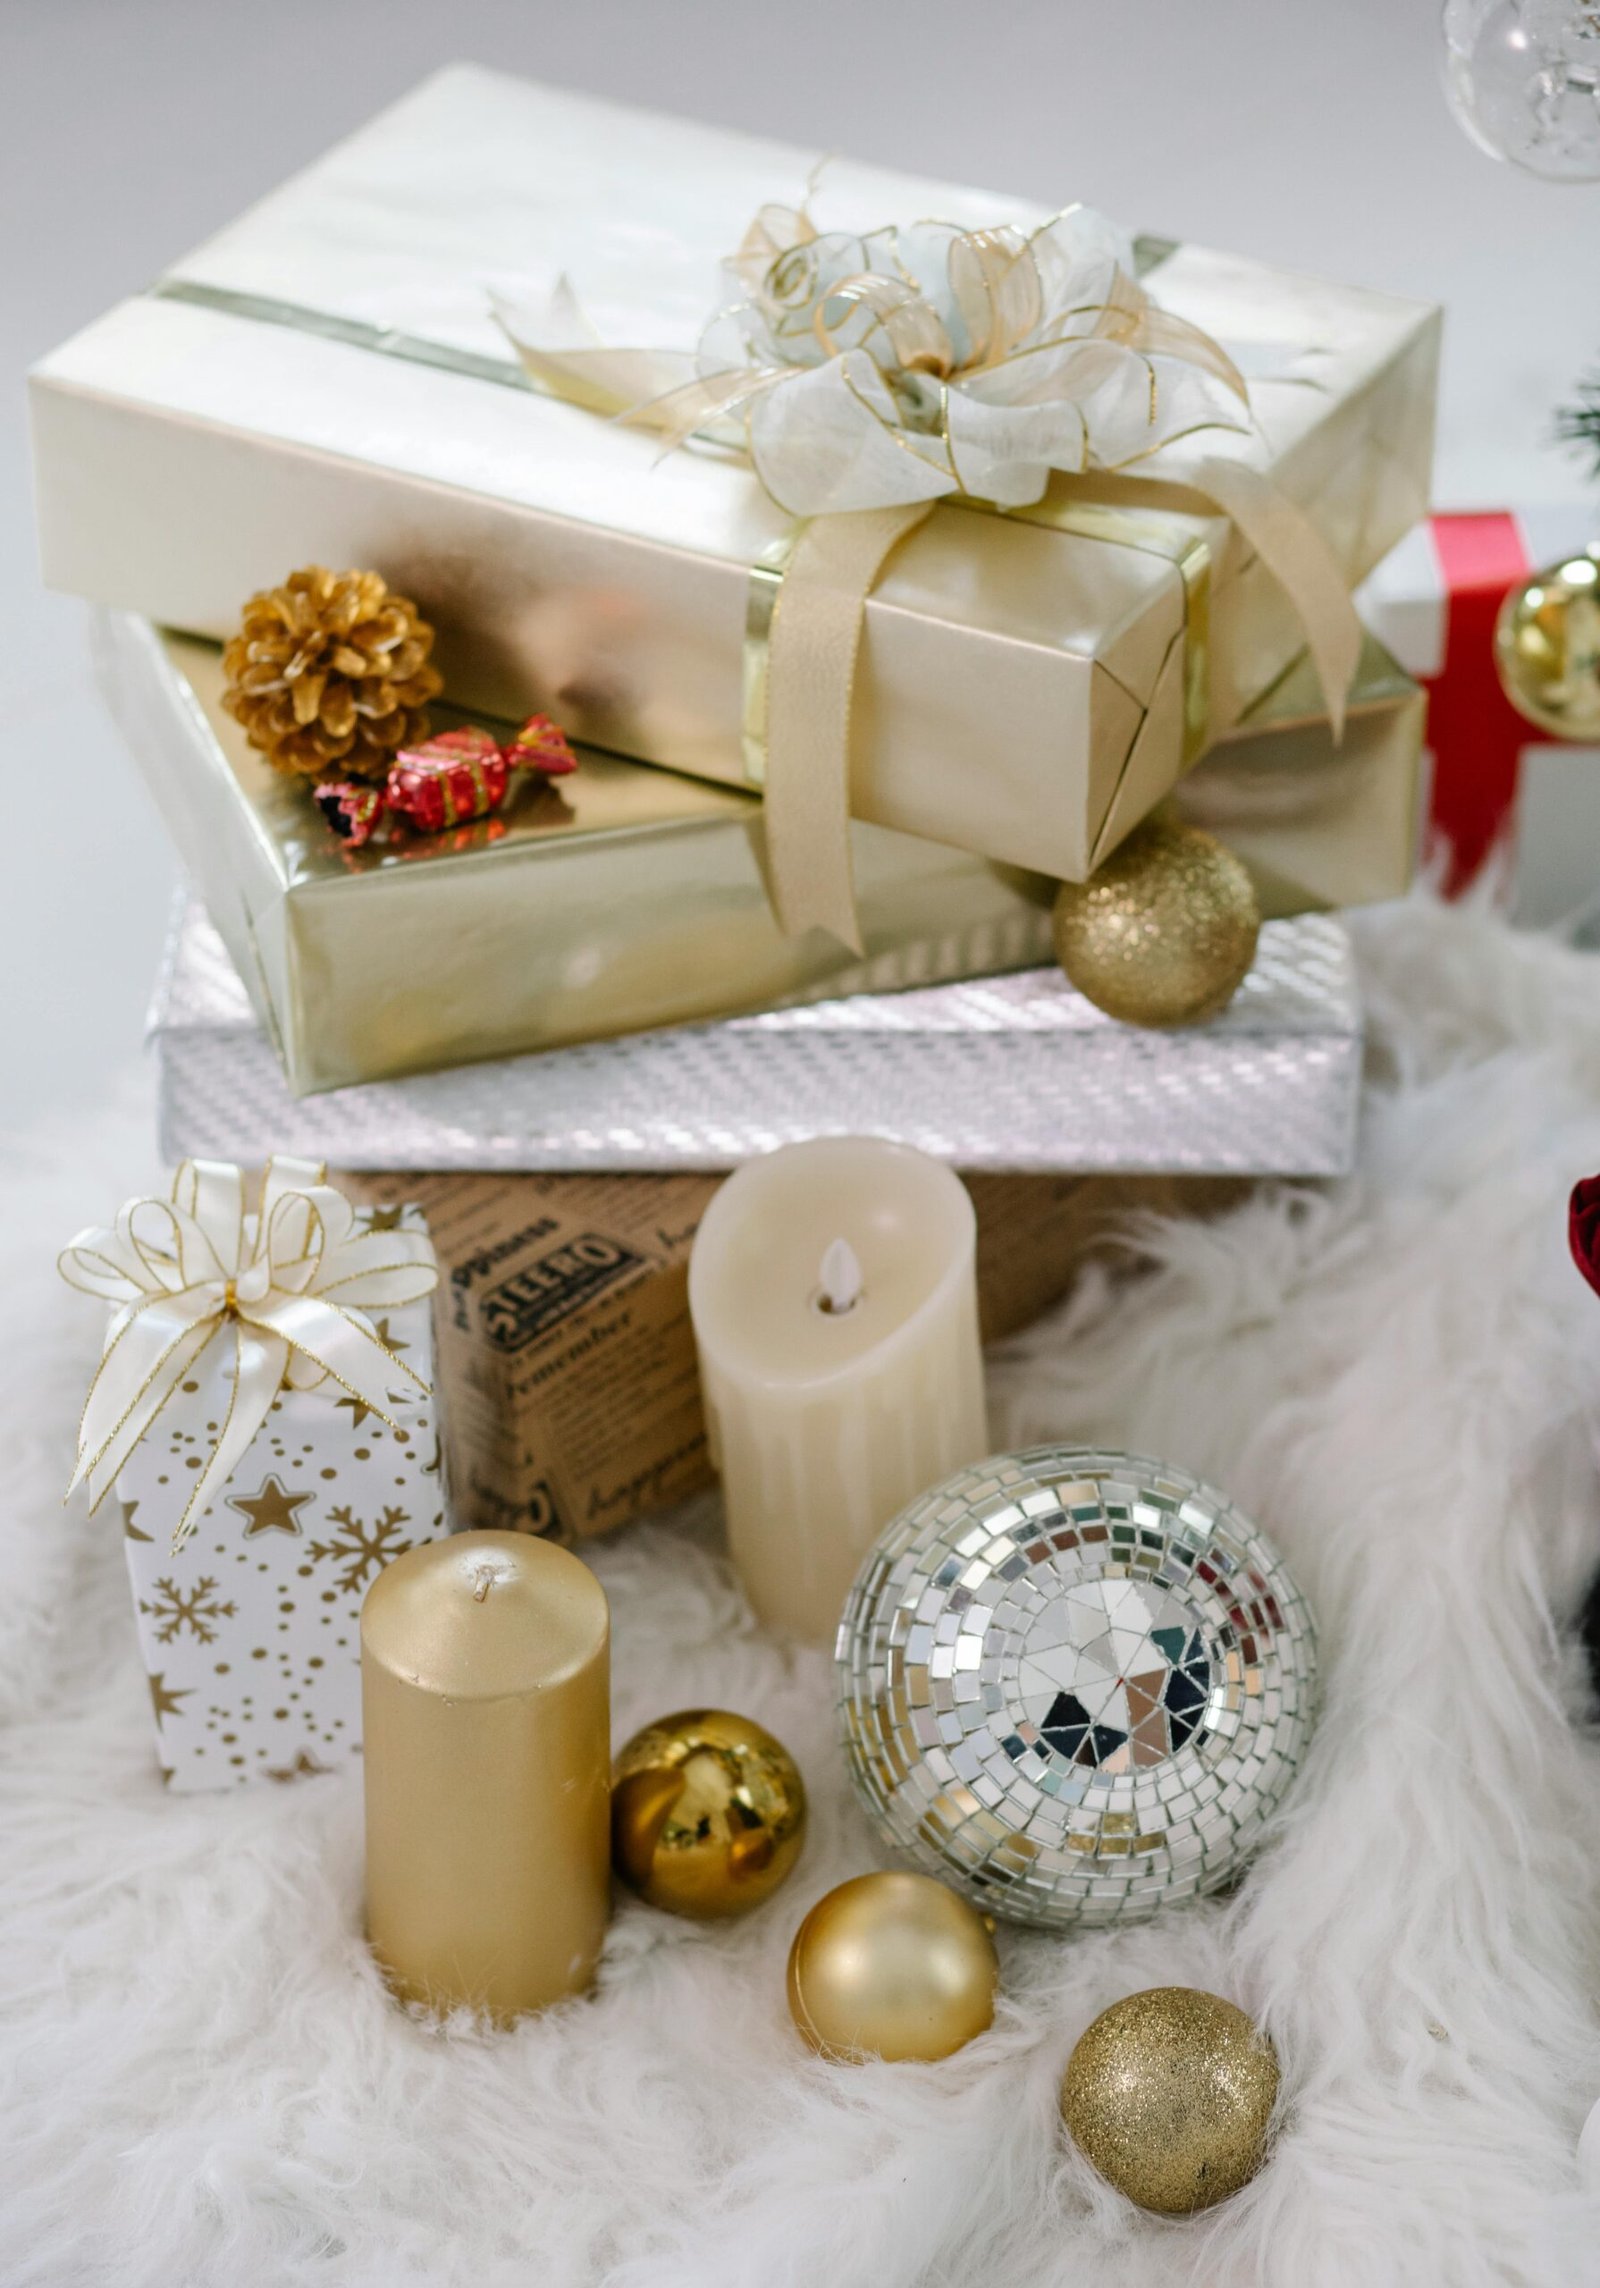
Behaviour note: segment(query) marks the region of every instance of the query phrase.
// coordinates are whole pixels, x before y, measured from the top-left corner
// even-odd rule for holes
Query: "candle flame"
[[[859,1259],[847,1240],[842,1237],[832,1242],[823,1254],[819,1274],[819,1308],[829,1315],[849,1313],[860,1299],[864,1285],[864,1276]]]

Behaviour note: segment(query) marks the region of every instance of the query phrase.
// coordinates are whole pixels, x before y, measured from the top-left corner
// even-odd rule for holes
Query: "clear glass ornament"
[[[1445,81],[1453,111],[1468,134],[1487,153],[1550,181],[1578,182],[1600,179],[1600,0],[1444,0]]]

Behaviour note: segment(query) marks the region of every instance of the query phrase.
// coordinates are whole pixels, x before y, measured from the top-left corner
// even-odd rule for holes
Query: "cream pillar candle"
[[[609,1636],[606,1598],[593,1574],[571,1553],[529,1535],[483,1530],[415,1547],[389,1564],[366,1597],[361,1623],[369,1940],[397,1995],[443,2012],[465,2004],[505,2022],[586,1989],[592,1977],[609,1913]]]
[[[859,1561],[883,1527],[913,1496],[988,1452],[975,1281],[975,1216],[966,1188],[951,1170],[911,1148],[872,1138],[838,1138],[787,1146],[744,1164],[713,1197],[694,1241],[688,1283],[713,1461],[722,1479],[731,1550],[753,1604],[763,1621],[816,1642],[830,1641]]]

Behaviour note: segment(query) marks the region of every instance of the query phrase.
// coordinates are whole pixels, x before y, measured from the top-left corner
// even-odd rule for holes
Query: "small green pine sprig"
[[[1573,402],[1558,409],[1553,430],[1557,439],[1588,458],[1591,476],[1600,477],[1600,369],[1581,379],[1576,388]]]

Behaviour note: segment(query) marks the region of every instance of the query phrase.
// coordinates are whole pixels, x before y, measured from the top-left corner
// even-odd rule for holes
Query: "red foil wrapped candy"
[[[563,776],[577,769],[577,760],[561,729],[543,715],[533,715],[502,748],[487,731],[469,726],[439,734],[416,746],[400,750],[382,790],[345,780],[327,780],[316,788],[316,803],[334,831],[354,848],[365,844],[385,821],[402,820],[423,835],[435,835],[485,819],[502,807],[514,772],[525,771],[548,779]]]
[[[436,833],[489,815],[503,803],[510,775],[506,752],[482,729],[467,727],[435,736],[415,748],[401,749],[387,779],[385,791],[389,808],[424,833]]]
[[[318,807],[334,832],[353,847],[360,847],[369,841],[386,814],[385,798],[376,787],[355,781],[327,780],[316,786],[315,797]]]
[[[526,720],[503,751],[508,762],[515,768],[529,769],[547,777],[568,775],[577,769],[577,760],[565,736],[556,724],[543,715],[535,714]]]

